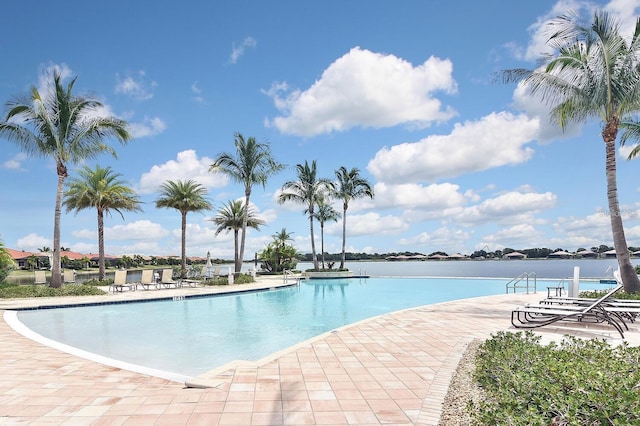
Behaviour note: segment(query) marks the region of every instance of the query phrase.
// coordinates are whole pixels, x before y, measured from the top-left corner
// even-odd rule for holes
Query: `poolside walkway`
[[[388,424],[438,425],[448,384],[468,343],[476,338],[484,339],[498,331],[511,329],[510,312],[514,307],[527,303],[536,303],[543,295],[518,294],[486,297],[426,306],[385,315],[342,328],[291,348],[257,363],[241,363],[219,369],[194,379],[194,384],[209,384],[214,388],[186,388],[184,384],[107,366],[41,345],[17,333],[4,322],[0,320],[0,424],[117,425],[372,425]],[[606,338],[615,344],[621,341],[616,331],[605,327],[581,328],[547,327],[540,330],[545,339],[558,339],[567,333]],[[174,290],[157,290],[156,295],[168,296],[215,290],[182,288]],[[107,296],[112,299],[146,297],[155,291],[137,291]],[[627,342],[640,346],[640,333],[635,329],[627,333]],[[25,301],[3,301],[0,309],[9,309]],[[277,283],[259,278],[258,286],[271,287]]]

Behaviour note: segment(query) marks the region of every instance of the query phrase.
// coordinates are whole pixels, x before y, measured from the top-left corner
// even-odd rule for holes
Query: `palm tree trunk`
[[[346,205],[343,209],[343,219],[342,240],[342,245],[341,260],[340,269],[344,269],[345,260],[346,240],[346,218],[347,209]]]
[[[609,214],[611,223],[614,245],[625,292],[632,293],[640,292],[640,281],[636,272],[630,261],[630,256],[624,232],[623,224],[617,194],[615,136],[617,133],[617,122],[615,123],[608,123],[603,133],[603,138],[605,142],[606,156],[606,165],[607,195],[609,207]],[[616,129],[611,130],[614,124]]]
[[[180,278],[186,278],[186,225],[187,211],[182,212],[181,226],[182,230],[181,241],[181,271]]]
[[[99,266],[99,273],[98,278],[100,281],[104,280],[105,274],[105,264],[104,241],[104,222],[103,211],[99,208],[97,209],[98,221],[98,236]]]
[[[250,190],[245,190],[245,208],[243,220],[242,234],[239,255],[236,261],[235,266],[235,273],[240,273],[242,265],[245,246],[246,232],[247,228],[249,208]]]
[[[64,182],[66,175],[66,168],[62,165],[58,164],[58,179],[54,221],[53,252],[52,263],[52,272],[50,286],[54,288],[59,288],[62,286],[61,267],[60,236],[61,207],[64,184]]]
[[[324,223],[322,222],[320,223],[321,229],[321,248],[322,266],[323,271],[325,268],[325,259],[324,240]]]
[[[237,267],[239,256],[239,252],[238,248],[239,244],[238,240],[239,234],[238,236],[239,232],[236,228],[234,231],[234,269],[238,268]]]
[[[316,254],[315,243],[314,235],[313,218],[313,210],[311,207],[309,212],[310,220],[310,232],[312,251],[312,255],[314,267],[315,271],[319,269],[319,266]]]

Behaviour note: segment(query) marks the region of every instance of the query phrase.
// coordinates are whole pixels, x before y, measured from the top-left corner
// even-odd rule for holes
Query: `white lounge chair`
[[[513,326],[517,328],[536,328],[551,324],[560,321],[573,320],[583,322],[607,323],[611,325],[618,331],[622,338],[624,338],[624,329],[628,329],[627,325],[621,315],[617,312],[606,308],[606,302],[615,293],[624,287],[620,284],[599,299],[594,299],[592,303],[584,306],[576,305],[555,305],[551,304],[529,305],[518,308],[512,311],[511,320]]]
[[[127,270],[116,270],[115,273],[114,281],[109,288],[114,292],[119,291],[117,292],[122,292],[126,288],[135,291],[136,287],[136,283],[127,283]]]
[[[169,269],[163,269],[160,284],[166,288],[170,288],[172,287],[177,288],[181,286],[179,281],[177,281],[173,280],[173,269],[167,268]]]
[[[46,272],[44,271],[34,271],[35,275],[34,285],[46,285],[47,283],[46,276]]]
[[[142,286],[145,290],[149,290],[152,287],[159,289],[158,282],[155,277],[154,271],[151,269],[146,269],[142,271],[141,280],[135,284]]]
[[[66,284],[74,284],[76,283],[75,272],[73,269],[65,269],[63,275],[63,283]]]

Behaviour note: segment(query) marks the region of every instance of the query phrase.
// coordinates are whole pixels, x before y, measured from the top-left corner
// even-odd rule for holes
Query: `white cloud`
[[[240,44],[232,43],[232,50],[229,61],[232,64],[236,64],[239,58],[245,54],[247,48],[253,48],[257,46],[257,41],[252,37],[246,37]]]
[[[283,115],[267,121],[267,125],[274,126],[283,133],[305,136],[310,136],[337,131],[345,131],[356,126],[380,128],[406,124],[421,128],[428,127],[431,123],[448,120],[456,114],[451,108],[443,106],[439,99],[432,96],[436,92],[455,93],[458,87],[452,76],[452,61],[431,57],[422,64],[415,67],[405,60],[392,55],[385,55],[356,47],[328,67],[314,84],[305,91],[289,91],[287,83],[278,83],[265,93],[272,97],[275,105]]]
[[[138,101],[142,101],[150,99],[153,97],[153,89],[158,86],[154,80],[150,83],[145,82],[146,72],[141,70],[134,75],[128,75],[122,78],[116,73],[116,84],[115,89],[116,93],[121,93],[129,96]]]
[[[533,149],[525,145],[535,139],[539,126],[538,120],[528,118],[524,115],[517,116],[507,112],[499,112],[483,117],[480,121],[460,123],[456,124],[450,135],[432,135],[418,142],[395,145],[390,148],[386,147],[377,152],[368,165],[368,171],[380,181],[391,183],[433,181],[502,166],[518,164],[528,161],[533,153]]]
[[[374,212],[361,215],[347,215],[347,236],[374,235],[394,235],[407,230],[409,226],[402,218],[392,215],[382,216]],[[325,226],[325,234],[341,235],[342,229],[342,221]]]
[[[542,233],[531,224],[523,223],[502,229],[495,233],[484,236],[479,246],[488,246],[489,250],[493,250],[507,248],[515,248],[513,249],[532,247],[538,247],[541,240],[544,240]]]
[[[193,95],[194,95],[192,99],[196,102],[199,103],[205,103],[206,101],[204,97],[202,95],[202,91],[200,87],[198,86],[197,82],[194,82],[191,86],[191,91]]]
[[[145,137],[152,136],[162,133],[167,127],[163,120],[157,117],[151,118],[145,116],[143,122],[137,122],[139,123],[131,122],[128,123],[129,130],[133,138],[141,138]]]
[[[447,227],[441,227],[430,233],[426,232],[421,233],[410,238],[403,238],[398,241],[399,244],[410,247],[437,247],[437,251],[444,251],[449,254],[451,254],[464,251],[463,248],[470,236],[469,232],[458,229],[451,229]]]
[[[23,171],[22,165],[23,161],[27,159],[27,155],[22,152],[18,153],[12,158],[8,160],[1,164],[1,168],[19,171]]]
[[[203,185],[210,188],[222,187],[228,184],[228,177],[221,173],[211,173],[208,171],[210,166],[215,161],[207,157],[198,158],[195,150],[186,150],[178,153],[176,160],[170,160],[163,164],[153,166],[150,171],[143,173],[139,183],[139,193],[151,193],[156,191],[162,183],[168,180],[194,180]]]
[[[19,250],[32,251],[37,251],[41,247],[47,246],[53,250],[52,239],[43,237],[34,233],[31,233],[26,236],[18,239],[17,242],[17,248],[15,248]]]
[[[516,223],[525,220],[529,223],[533,221],[533,216],[535,213],[555,207],[557,200],[557,196],[551,192],[541,193],[533,193],[509,192],[501,195],[494,198],[488,199],[477,205],[465,208],[458,214],[450,219],[457,223],[474,224],[492,222],[505,222]]]
[[[359,199],[352,202],[349,207],[349,212],[365,209],[409,208],[416,209],[430,209],[439,210],[463,205],[467,200],[469,196],[459,192],[459,186],[451,183],[433,184],[426,186],[412,183],[398,184],[389,184],[381,182],[374,185],[375,198],[373,200],[367,199]]]

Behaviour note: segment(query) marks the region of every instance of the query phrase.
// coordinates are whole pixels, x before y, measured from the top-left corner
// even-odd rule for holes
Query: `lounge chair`
[[[199,271],[189,271],[192,273],[188,273],[187,278],[181,280],[182,286],[187,285],[191,287],[197,287],[202,284],[202,283],[206,278],[207,267],[203,266]]]
[[[159,289],[158,282],[154,276],[154,271],[151,269],[146,269],[142,271],[141,279],[136,285],[142,286],[145,290],[149,290],[152,287]]]
[[[622,288],[621,283],[599,299],[594,299],[592,303],[586,306],[576,305],[559,305],[543,304],[531,306],[531,305],[520,307],[512,311],[511,317],[511,321],[514,327],[519,328],[535,328],[544,326],[561,321],[573,320],[583,322],[607,323],[613,326],[620,334],[624,339],[624,330],[628,328],[622,316],[611,310],[606,309],[606,302],[611,296]]]
[[[35,276],[34,284],[37,285],[42,285],[42,284],[46,285],[47,283],[46,276],[46,272],[44,271],[35,271],[34,270]]]
[[[75,275],[75,271],[72,269],[65,269],[63,275],[63,283],[66,284],[75,284],[76,282]]]
[[[110,289],[115,293],[116,291],[121,292],[126,288],[135,291],[136,287],[136,283],[127,283],[127,270],[116,270],[115,273],[114,282],[110,285]]]
[[[173,278],[173,269],[168,268],[170,269],[163,269],[162,273],[162,277],[160,281],[160,285],[164,286],[166,288],[170,288],[172,287],[177,288],[181,286],[179,281],[174,281]]]

